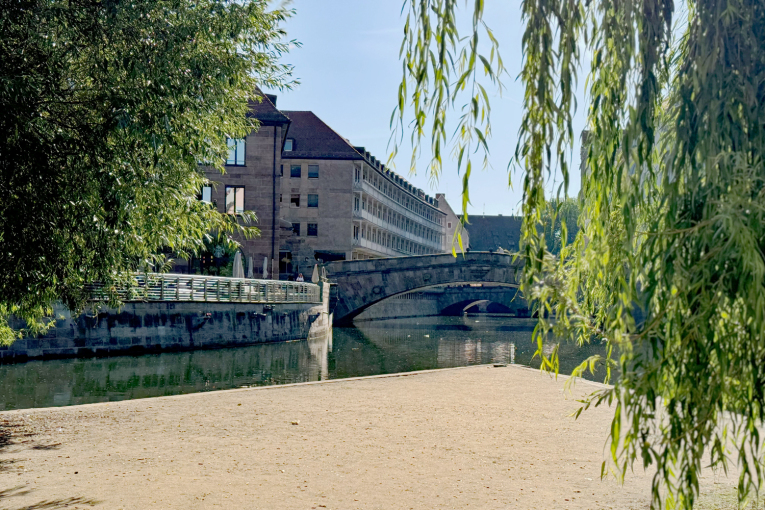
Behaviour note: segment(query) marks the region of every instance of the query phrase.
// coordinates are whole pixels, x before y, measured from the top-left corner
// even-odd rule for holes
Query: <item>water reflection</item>
[[[463,317],[434,317],[373,321],[360,324],[353,328],[335,328],[330,339],[259,345],[227,349],[106,358],[42,361],[0,366],[0,410],[69,405],[179,394],[247,386],[281,384],[490,363],[538,365],[538,361],[531,359],[536,347],[530,341],[534,320],[467,316]],[[568,373],[584,359],[603,350],[594,346],[582,349],[568,345],[561,347],[561,373]]]
[[[70,405],[182,394],[255,385],[268,385],[321,380],[328,377],[328,343],[324,341],[298,341],[294,342],[258,345],[242,348],[210,350],[137,356],[123,356],[107,358],[38,361],[0,366],[0,410]]]

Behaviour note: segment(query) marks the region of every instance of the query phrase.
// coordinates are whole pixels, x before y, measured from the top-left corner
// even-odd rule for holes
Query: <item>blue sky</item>
[[[295,90],[278,93],[278,107],[287,110],[311,110],[335,130],[356,145],[365,147],[380,160],[386,161],[389,153],[390,116],[396,101],[401,69],[398,53],[402,39],[404,20],[401,15],[402,0],[294,0],[290,5],[298,12],[286,25],[289,38],[299,40],[303,46],[294,50],[282,60],[295,66],[294,76],[302,82]],[[469,214],[514,214],[519,210],[522,197],[522,176],[515,172],[508,175],[508,163],[513,153],[522,116],[523,87],[517,78],[522,66],[521,43],[523,28],[520,17],[520,0],[489,0],[486,4],[486,20],[497,36],[508,73],[504,78],[506,89],[501,96],[492,97],[492,138],[489,142],[491,169],[474,171],[471,180],[471,204]],[[447,158],[444,162],[444,172],[435,184],[424,171],[430,156],[427,145],[420,156],[417,175],[409,174],[410,149],[405,146],[396,159],[396,171],[431,195],[442,191],[456,212],[461,210],[461,178],[456,169],[456,162]],[[578,100],[580,109],[575,120],[575,131],[579,134],[584,124],[582,112],[584,75],[580,74]],[[579,190],[578,163],[571,178],[570,195]],[[510,176],[513,187],[508,186]]]

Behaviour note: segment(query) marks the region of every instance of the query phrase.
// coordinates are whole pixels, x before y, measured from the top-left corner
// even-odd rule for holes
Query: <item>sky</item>
[[[405,20],[401,13],[402,0],[294,0],[290,5],[297,13],[284,25],[289,37],[303,44],[283,57],[282,62],[294,65],[294,76],[301,84],[291,91],[270,91],[278,94],[278,108],[286,110],[310,110],[355,146],[362,146],[381,161],[386,162],[391,149],[389,145],[391,113],[396,103],[401,74],[399,55]],[[473,171],[471,179],[469,214],[508,215],[519,213],[522,199],[522,174],[507,168],[515,148],[522,115],[523,86],[518,77],[522,67],[521,40],[524,28],[520,16],[520,0],[488,0],[484,17],[500,43],[500,50],[509,73],[503,78],[506,88],[501,95],[491,97],[492,137],[489,141],[490,169]],[[443,174],[434,183],[425,170],[430,157],[429,142],[425,140],[415,176],[409,173],[411,148],[404,146],[394,161],[395,171],[428,194],[445,193],[447,200],[456,212],[461,212],[461,181],[456,162],[446,155]],[[579,187],[578,158],[572,162],[570,153],[567,157],[574,170],[571,175],[569,195],[577,194]],[[574,123],[577,141],[585,120],[581,106]],[[583,91],[584,79],[582,73],[576,97],[580,106],[585,104]],[[578,143],[572,154],[578,154]],[[477,156],[473,165],[483,159]]]

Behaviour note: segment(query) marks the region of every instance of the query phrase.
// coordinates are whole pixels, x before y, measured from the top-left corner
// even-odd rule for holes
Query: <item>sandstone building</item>
[[[261,237],[241,241],[245,261],[251,256],[255,262],[255,277],[261,277],[263,258],[267,259],[271,268],[278,268],[283,279],[301,272],[308,273],[317,261],[348,260],[440,253],[444,251],[448,207],[438,208],[445,200],[431,197],[388,169],[362,147],[355,147],[310,111],[281,111],[276,108],[276,95],[262,94],[262,102],[252,101],[250,115],[260,120],[260,128],[241,140],[228,140],[230,150],[225,175],[210,169],[207,174],[213,185],[202,190],[202,199],[213,203],[220,211],[234,214],[246,210],[256,211]],[[208,254],[187,267],[177,266],[178,271],[198,272],[217,262],[213,254]],[[269,277],[277,276],[269,269]]]
[[[439,210],[437,201],[389,170],[361,147],[354,147],[310,111],[283,111],[291,120],[283,153],[282,205],[283,217],[294,225],[295,235],[285,243],[284,252],[304,263],[306,247],[316,258],[325,261],[366,259],[370,258],[439,253],[443,237],[444,214]]]

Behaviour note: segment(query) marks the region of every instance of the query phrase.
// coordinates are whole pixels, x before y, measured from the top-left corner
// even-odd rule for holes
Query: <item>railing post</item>
[[[160,301],[164,301],[164,297],[165,281],[164,276],[161,276],[160,295]]]
[[[207,293],[207,287],[208,279],[206,278],[204,278],[203,283],[203,301],[207,302],[206,301],[208,300]]]
[[[219,279],[217,280],[216,281],[216,301],[220,302],[220,279]]]
[[[190,301],[194,301],[194,278],[192,277],[190,277]]]
[[[179,275],[176,279],[176,301],[180,301],[180,277]]]

